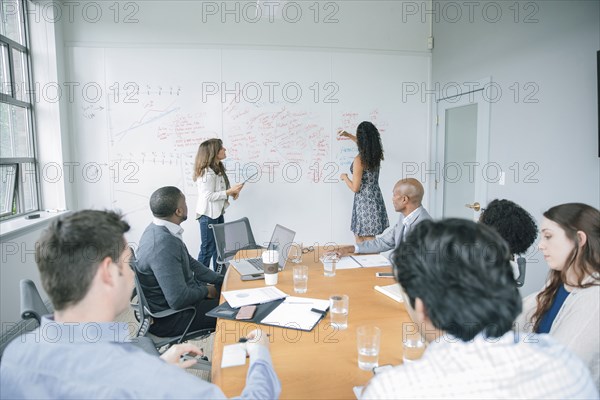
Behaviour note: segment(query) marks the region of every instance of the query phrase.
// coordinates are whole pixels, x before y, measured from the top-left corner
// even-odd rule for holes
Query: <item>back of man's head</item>
[[[176,211],[178,207],[178,203],[181,197],[182,193],[179,188],[172,186],[165,186],[167,187],[162,187],[153,192],[150,199],[150,208],[154,217],[161,218],[166,218],[172,216]]]
[[[417,225],[409,234],[406,239],[394,252],[392,256],[395,277],[404,289],[414,309],[416,297],[422,300],[428,317],[435,327],[465,341],[470,340],[482,331],[486,337],[499,337],[511,329],[513,321],[522,309],[521,298],[515,284],[510,263],[510,254],[507,244],[494,230],[484,225],[461,219],[449,219],[437,222],[426,220]]]
[[[81,301],[88,292],[100,262],[109,256],[116,264],[125,249],[126,244],[123,234],[129,230],[129,225],[121,219],[121,215],[112,211],[84,210],[68,214],[54,221],[42,234],[36,247],[36,259],[41,276],[42,283],[56,310],[60,311]]]

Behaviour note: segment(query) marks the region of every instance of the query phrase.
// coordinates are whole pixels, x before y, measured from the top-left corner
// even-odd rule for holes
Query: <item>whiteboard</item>
[[[102,208],[121,209],[132,227],[127,239],[135,244],[152,218],[148,205],[150,194],[160,186],[171,185],[181,188],[186,195],[190,218],[182,224],[187,245],[193,256],[198,252],[200,242],[198,225],[195,220],[196,186],[192,179],[193,162],[199,144],[208,138],[221,137],[228,152],[225,162],[231,182],[240,182],[254,173],[259,173],[246,184],[239,198],[226,210],[225,219],[232,220],[245,216],[249,219],[258,242],[267,243],[277,222],[297,232],[296,239],[307,244],[353,243],[350,225],[353,194],[338,177],[348,171],[357,150],[354,142],[338,139],[336,132],[342,128],[354,133],[360,121],[371,120],[380,130],[385,153],[380,176],[380,182],[391,224],[398,220],[391,203],[392,186],[402,175],[403,162],[421,163],[427,161],[428,103],[417,96],[402,96],[403,82],[427,83],[429,78],[430,55],[392,53],[236,48],[110,48],[73,46],[68,48],[69,80],[80,84],[81,92],[70,104],[70,129],[73,136],[71,162],[79,163],[82,173],[75,181],[77,208]]]

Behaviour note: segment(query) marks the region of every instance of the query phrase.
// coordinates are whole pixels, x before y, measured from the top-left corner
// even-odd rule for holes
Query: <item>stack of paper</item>
[[[250,289],[246,289],[222,292],[222,295],[232,308],[238,308],[247,305],[268,303],[269,302],[281,299],[287,297],[288,295],[274,286],[265,286],[267,287],[262,287]]]
[[[356,255],[350,256],[363,267],[367,268],[370,267],[376,267],[391,266],[389,259],[384,256],[380,254],[368,254],[364,255]]]
[[[376,267],[391,266],[390,260],[384,256],[379,254],[359,254],[343,257],[337,262],[336,269],[351,269],[365,267]]]
[[[374,286],[375,290],[389,297],[398,302],[403,302],[403,299],[400,290],[400,285],[396,283],[393,284],[384,286],[377,286],[379,285]]]

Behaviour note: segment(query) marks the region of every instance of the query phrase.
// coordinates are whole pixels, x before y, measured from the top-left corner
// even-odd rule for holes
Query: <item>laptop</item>
[[[295,236],[295,232],[278,224],[274,228],[271,239],[268,246],[268,250],[277,250],[279,253],[279,269],[280,271],[284,269],[287,258],[290,248]],[[261,274],[263,273],[262,264],[262,257],[256,257],[258,258],[234,259],[230,260],[230,265],[234,267],[241,276]]]

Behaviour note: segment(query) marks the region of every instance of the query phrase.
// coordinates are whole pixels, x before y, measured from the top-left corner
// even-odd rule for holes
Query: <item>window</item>
[[[33,106],[32,101],[30,63],[27,34],[26,5],[24,0],[0,0],[0,166],[0,218],[15,216],[39,209],[37,171],[33,126]]]

